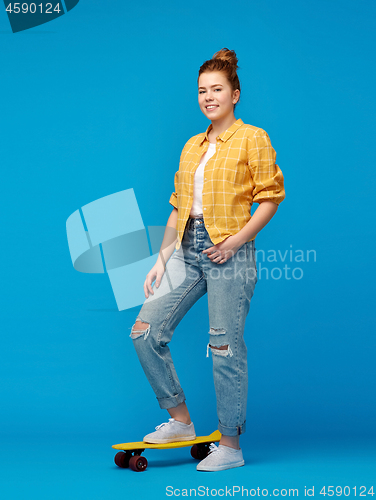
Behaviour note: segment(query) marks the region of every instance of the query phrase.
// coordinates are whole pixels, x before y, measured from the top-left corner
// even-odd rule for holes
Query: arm
[[[144,289],[145,297],[148,299],[149,293],[154,294],[152,287],[152,284],[155,278],[155,285],[158,287],[165,271],[167,261],[168,261],[174,251],[177,238],[177,233],[176,229],[178,216],[178,209],[174,207],[167,222],[164,236],[156,263],[147,275],[144,284]]]
[[[171,213],[167,222],[164,236],[159,253],[157,261],[157,264],[163,264],[164,268],[165,268],[167,262],[171,256],[174,251],[177,238],[177,234],[176,230],[178,217],[178,212],[177,208],[173,208]]]
[[[239,244],[239,247],[249,240],[265,227],[275,214],[277,212],[278,206],[277,204],[271,201],[262,201],[259,205],[254,213],[252,217],[248,222],[233,238],[237,240]]]

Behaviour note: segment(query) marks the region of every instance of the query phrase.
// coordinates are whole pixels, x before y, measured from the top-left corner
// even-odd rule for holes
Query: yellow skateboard
[[[147,459],[140,454],[146,449],[167,449],[187,447],[191,446],[191,456],[196,459],[201,460],[205,458],[209,452],[209,444],[220,441],[221,435],[220,431],[217,430],[208,436],[201,436],[189,441],[183,441],[159,444],[146,443],[142,441],[140,442],[134,442],[112,445],[112,448],[119,450],[124,450],[117,453],[114,458],[115,464],[122,468],[129,468],[134,471],[144,471],[147,467],[148,463]]]

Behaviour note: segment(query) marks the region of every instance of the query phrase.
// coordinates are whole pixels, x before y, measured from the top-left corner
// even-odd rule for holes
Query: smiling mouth
[[[217,108],[219,106],[215,105],[208,105],[210,106],[206,106],[207,111],[208,110],[212,110]]]

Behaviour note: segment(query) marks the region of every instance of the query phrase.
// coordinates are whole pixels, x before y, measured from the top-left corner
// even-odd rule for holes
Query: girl
[[[217,402],[218,428],[222,434],[219,446],[212,444],[210,454],[198,464],[197,470],[216,471],[245,465],[238,437],[245,432],[248,375],[247,370],[247,350],[244,338],[244,327],[257,279],[257,270],[255,256],[255,236],[270,220],[285,197],[283,173],[275,162],[276,154],[265,131],[235,118],[234,111],[240,96],[240,84],[237,74],[238,60],[234,51],[224,48],[200,67],[198,79],[198,101],[201,110],[211,123],[205,132],[194,136],[185,144],[180,159],[179,169],[175,175],[175,191],[168,202],[174,207],[168,220],[164,238],[157,261],[146,277],[144,289],[146,299],[132,328],[131,336],[140,362],[162,408],[166,409],[170,415],[169,421],[156,427],[156,431],[144,437],[144,442],[161,443],[195,439],[195,431],[173,363],[168,345],[179,322],[198,299],[207,292],[210,328],[207,354],[212,353],[214,382]],[[252,217],[250,212],[253,202],[260,204]],[[187,340],[187,349],[193,350],[192,340]]]

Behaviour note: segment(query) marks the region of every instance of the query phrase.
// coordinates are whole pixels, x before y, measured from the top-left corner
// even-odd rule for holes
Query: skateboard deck
[[[185,441],[180,441],[168,443],[147,443],[143,441],[118,444],[112,445],[112,448],[118,450],[122,450],[115,455],[115,464],[122,468],[129,468],[135,471],[144,471],[146,468],[148,463],[146,458],[140,454],[146,449],[169,449],[187,447],[191,447],[191,453],[192,457],[201,460],[205,458],[209,451],[209,445],[215,442],[219,442],[221,438],[221,434],[219,430],[218,430],[207,436],[201,436],[197,437],[193,440]]]

